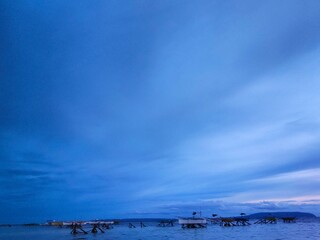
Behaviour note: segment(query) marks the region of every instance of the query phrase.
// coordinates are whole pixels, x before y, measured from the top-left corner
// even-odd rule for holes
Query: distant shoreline
[[[260,212],[256,213],[250,214],[243,216],[249,219],[259,219],[272,216],[272,217],[279,218],[290,217],[294,217],[298,219],[307,219],[318,218],[317,216],[311,213],[303,212]],[[101,219],[97,220],[98,221],[105,221],[126,222],[124,223],[131,222],[159,222],[165,220],[178,220],[178,218],[168,218],[162,217],[164,218],[130,218],[108,219]],[[39,226],[48,226],[48,222],[42,223],[36,223],[32,222],[34,223],[29,223],[11,224],[7,223],[3,224],[0,224],[0,227],[24,226],[28,227]],[[82,220],[76,219],[78,220],[60,220],[55,222],[71,222],[84,221]],[[228,216],[229,217],[240,217],[238,216]],[[204,218],[212,218],[210,217],[205,217],[204,215]],[[223,217],[221,216],[217,216],[216,217]],[[96,220],[90,220],[92,221],[96,221]],[[228,217],[226,216],[222,216],[224,217]]]

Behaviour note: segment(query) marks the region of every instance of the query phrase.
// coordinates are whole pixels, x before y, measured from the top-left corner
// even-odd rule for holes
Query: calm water
[[[310,222],[300,222],[288,224],[280,223],[272,225],[253,225],[245,227],[221,227],[217,225],[210,225],[205,229],[183,229],[177,224],[173,227],[157,227],[155,223],[147,223],[148,227],[144,228],[138,228],[132,229],[128,228],[126,224],[114,226],[116,227],[110,230],[106,230],[104,234],[100,233],[94,234],[90,233],[86,235],[80,234],[74,236],[70,234],[70,229],[65,228],[49,227],[0,227],[0,239],[3,240],[86,240],[139,240],[150,239],[157,240],[164,239],[169,240],[173,239],[178,240],[217,239],[221,240],[230,239],[242,239],[277,240],[287,239],[294,240],[308,239],[311,240],[320,240],[320,222],[318,218],[317,220]]]

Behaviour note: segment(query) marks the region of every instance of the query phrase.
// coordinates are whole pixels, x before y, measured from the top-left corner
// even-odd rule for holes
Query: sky
[[[214,213],[223,216],[269,211],[303,211],[320,215],[320,7],[319,0],[222,1],[165,1],[83,0],[65,1],[18,0],[0,2],[0,12],[0,112],[0,223],[42,222],[50,219],[65,220],[141,217],[167,217],[190,216],[193,211],[201,211],[206,217]]]

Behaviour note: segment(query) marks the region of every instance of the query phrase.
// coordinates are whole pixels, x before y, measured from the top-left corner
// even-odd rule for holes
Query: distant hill
[[[271,216],[279,218],[288,217],[305,218],[316,218],[316,216],[314,214],[301,212],[259,212],[261,213],[257,213],[245,216],[251,219],[258,219],[266,217],[270,217]]]

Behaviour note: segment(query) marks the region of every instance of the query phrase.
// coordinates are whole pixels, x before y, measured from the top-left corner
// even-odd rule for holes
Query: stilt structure
[[[234,217],[235,225],[238,226],[245,226],[252,225],[249,223],[249,219],[242,217],[236,217],[235,219]]]
[[[220,226],[227,227],[237,226],[236,225],[236,223],[234,218],[221,218]]]
[[[93,227],[91,231],[93,233],[98,233],[98,231],[99,229],[101,233],[105,233],[104,232],[101,227],[99,223],[95,223],[97,224],[92,224],[92,228]]]
[[[140,227],[142,228],[147,226],[142,222],[140,222]]]
[[[254,224],[275,224],[277,223],[277,219],[274,217],[268,217],[261,219],[255,222]]]
[[[214,218],[208,218],[207,220],[212,224],[216,225],[221,223],[221,218],[216,217]]]
[[[72,230],[71,229],[71,234],[75,234],[73,235],[80,233],[89,234],[82,228],[81,224],[77,223],[73,223],[71,226]]]
[[[283,222],[286,223],[295,223],[296,222],[296,218],[294,217],[286,217],[282,218]]]
[[[104,229],[113,229],[113,224],[104,223],[100,226]]]
[[[136,228],[136,226],[131,223],[129,223],[128,226],[130,228]]]
[[[174,221],[172,220],[162,220],[158,225],[158,226],[163,227],[173,227],[174,225]]]
[[[206,225],[202,224],[182,224],[182,227],[183,229],[188,228],[206,228]]]

